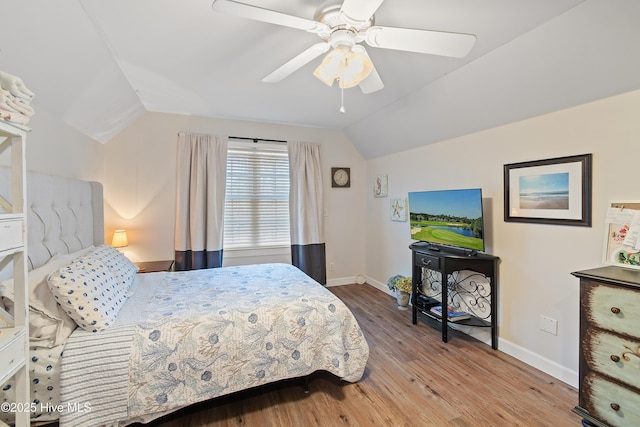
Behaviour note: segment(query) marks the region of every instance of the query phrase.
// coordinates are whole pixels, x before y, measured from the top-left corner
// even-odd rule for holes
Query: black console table
[[[439,317],[430,311],[431,307],[440,305],[444,314],[449,305],[471,314],[471,318],[455,322],[456,324],[491,328],[491,347],[497,350],[498,344],[497,321],[498,257],[486,254],[471,254],[462,250],[448,249],[435,250],[423,243],[417,242],[410,245],[412,252],[412,324],[417,324],[418,311],[431,318],[436,319],[442,323],[442,342],[448,342],[448,321],[446,316]]]

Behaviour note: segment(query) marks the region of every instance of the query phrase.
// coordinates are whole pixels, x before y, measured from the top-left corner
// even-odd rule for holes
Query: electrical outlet
[[[549,317],[540,314],[539,325],[539,329],[541,330],[557,336],[558,332],[558,321]]]
[[[335,270],[335,266],[333,262],[330,262],[329,265],[329,269],[330,271],[334,271]]]

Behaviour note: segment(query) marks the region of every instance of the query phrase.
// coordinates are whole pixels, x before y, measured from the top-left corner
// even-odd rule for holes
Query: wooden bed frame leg
[[[305,394],[309,394],[310,393],[309,382],[309,377],[307,376],[305,376],[303,380],[303,390]]]

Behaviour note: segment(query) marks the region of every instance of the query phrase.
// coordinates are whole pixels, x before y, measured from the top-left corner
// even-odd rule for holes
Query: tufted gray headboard
[[[92,245],[104,244],[104,217],[102,183],[85,181],[31,172],[27,172],[28,235],[27,250],[29,271],[43,265],[56,254],[71,253]],[[10,169],[0,166],[0,195],[8,199],[11,191]],[[6,273],[3,269],[0,273],[0,280]]]

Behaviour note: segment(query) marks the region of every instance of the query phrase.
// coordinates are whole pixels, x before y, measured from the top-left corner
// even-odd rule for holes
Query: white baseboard
[[[345,278],[328,279],[327,282],[326,287],[339,286],[351,284],[355,284],[356,282],[356,278],[354,277],[343,277]]]
[[[388,289],[386,283],[383,283],[375,280],[369,277],[366,277],[366,283],[371,286],[377,289],[390,295],[395,297],[394,293]]]
[[[500,351],[513,357],[573,387],[578,388],[578,372],[567,368],[540,355],[504,339],[499,338],[498,347]],[[388,288],[386,284],[375,280],[366,276],[366,283],[371,286],[390,295],[395,296]],[[475,329],[481,329],[480,333],[475,334],[471,331],[467,331],[477,339],[490,345],[490,333],[484,328],[472,328]],[[355,283],[355,278],[344,278],[330,280],[327,286],[335,286]]]
[[[345,277],[343,278],[338,278],[327,280],[327,287],[338,286],[352,284],[357,284],[357,277]],[[365,277],[366,283],[367,284],[390,295],[395,296],[388,288],[386,284],[376,281],[368,277]]]
[[[520,346],[500,338],[499,341],[499,350],[541,371],[546,373],[575,388],[578,388],[578,372],[567,368],[540,355]]]

